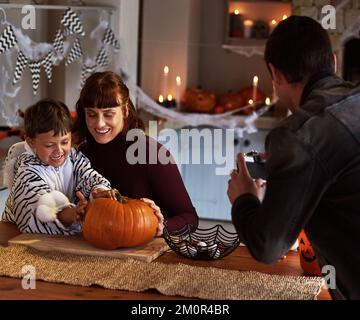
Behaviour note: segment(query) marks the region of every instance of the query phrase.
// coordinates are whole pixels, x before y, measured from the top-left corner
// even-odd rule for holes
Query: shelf
[[[222,48],[231,52],[234,53],[246,56],[247,57],[251,57],[255,55],[263,56],[264,52],[265,46],[249,46],[231,45],[222,45]]]

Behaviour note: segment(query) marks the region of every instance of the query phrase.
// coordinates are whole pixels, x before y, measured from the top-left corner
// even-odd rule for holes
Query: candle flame
[[[271,101],[269,97],[268,96],[265,100],[265,103],[268,107],[271,103]]]
[[[282,20],[284,20],[288,18],[287,15],[283,15],[282,18]]]
[[[239,15],[240,13],[240,12],[237,8],[234,12],[235,15]]]
[[[272,19],[271,22],[272,25],[276,25],[277,21],[274,19]]]
[[[258,80],[259,80],[258,76],[255,75],[253,78],[253,85],[256,86],[258,85]]]
[[[173,99],[172,95],[170,93],[167,98],[169,100],[167,101],[172,101]]]
[[[248,104],[251,105],[255,102],[251,99],[249,99]]]
[[[179,87],[181,84],[181,78],[182,77],[178,76],[176,78],[176,83]]]
[[[159,95],[159,97],[158,101],[161,103],[163,103],[164,100],[163,95]]]
[[[169,68],[170,67],[166,66],[164,68],[164,73],[167,74],[169,73]]]

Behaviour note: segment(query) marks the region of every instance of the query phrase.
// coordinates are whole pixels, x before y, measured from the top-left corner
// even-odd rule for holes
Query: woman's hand
[[[109,198],[115,200],[117,200],[116,193],[118,192],[117,189],[108,189],[98,188],[91,191],[91,194],[94,199],[99,198]]]
[[[158,219],[158,225],[157,232],[156,236],[160,236],[163,234],[164,224],[164,218],[159,207],[155,204],[155,202],[147,198],[142,198],[139,200],[141,200],[150,206],[154,211],[154,213]]]

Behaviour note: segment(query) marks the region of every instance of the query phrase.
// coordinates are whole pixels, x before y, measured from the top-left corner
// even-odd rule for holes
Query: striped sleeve
[[[57,219],[53,222],[41,222],[36,216],[36,211],[40,196],[46,192],[50,192],[51,190],[47,184],[41,177],[39,173],[36,169],[37,162],[31,156],[23,154],[19,158],[17,164],[17,170],[13,184],[10,193],[6,202],[3,218],[5,220],[16,224],[21,232],[26,233],[38,233],[54,235],[56,234],[65,235],[72,235],[78,232],[70,230],[64,226]]]
[[[79,151],[76,150],[73,157],[74,161],[74,168],[76,191],[81,191],[83,195],[87,198],[90,196],[92,190],[96,188],[103,187],[101,188],[111,189],[111,185],[109,181],[96,171],[97,170],[92,169],[91,164],[89,159]]]

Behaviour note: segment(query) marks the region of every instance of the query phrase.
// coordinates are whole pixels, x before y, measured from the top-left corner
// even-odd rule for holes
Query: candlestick
[[[248,19],[244,21],[244,38],[249,38],[251,37],[251,33],[253,25],[254,24],[252,20],[251,20]]]
[[[243,28],[242,15],[241,15],[239,10],[236,9],[233,13],[230,13],[230,21],[229,36],[232,37],[242,37],[243,35]]]
[[[259,81],[258,76],[255,75],[253,78],[253,96],[252,100],[253,100],[255,104],[257,100],[257,95],[258,79]]]
[[[180,94],[181,84],[181,80],[180,76],[177,76],[176,79],[176,98],[175,96],[176,102],[176,107],[178,111],[180,108]]]
[[[164,67],[164,72],[163,87],[163,96],[166,97],[167,95],[167,85],[168,79],[169,67],[167,66]]]

